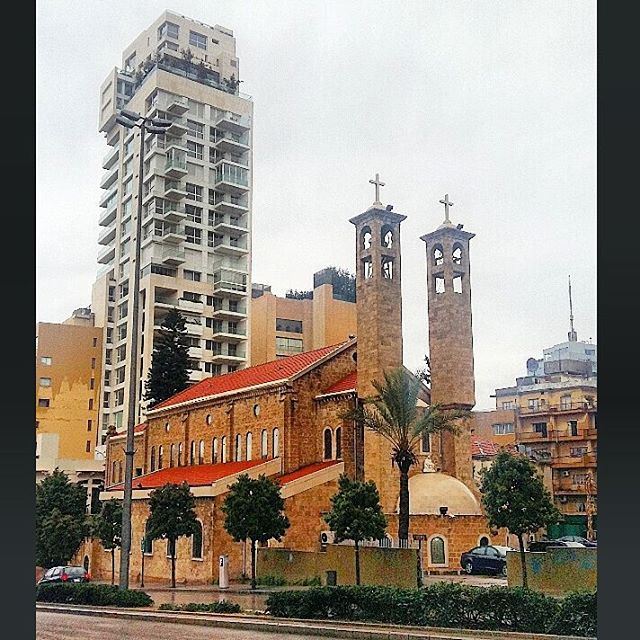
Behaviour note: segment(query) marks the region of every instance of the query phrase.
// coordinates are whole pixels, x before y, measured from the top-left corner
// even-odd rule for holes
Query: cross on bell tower
[[[375,185],[375,198],[373,206],[382,206],[382,202],[380,200],[380,187],[385,186],[385,183],[380,181],[379,175],[377,172],[375,175],[375,179],[369,179],[369,183]]]

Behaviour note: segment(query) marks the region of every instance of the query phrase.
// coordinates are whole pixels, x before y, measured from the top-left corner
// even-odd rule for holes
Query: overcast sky
[[[108,147],[97,129],[99,86],[112,68],[120,64],[122,50],[166,8],[235,31],[243,87],[254,99],[253,281],[271,284],[275,293],[312,288],[312,274],[328,264],[355,268],[354,228],[347,220],[367,208],[374,198],[369,180],[378,171],[384,183],[381,199],[408,217],[402,225],[403,332],[405,365],[418,368],[428,345],[425,250],[420,236],[441,224],[444,212],[438,201],[446,192],[454,203],[450,218],[477,235],[471,242],[471,269],[477,408],[492,408],[491,392],[524,374],[527,357],[541,357],[542,349],[565,340],[568,329],[567,275],[572,276],[575,322],[579,339],[596,338],[595,241],[595,3],[588,0],[478,0],[204,1],[38,0],[37,13],[37,320],[59,323],[76,307],[88,305],[97,269],[100,162]]]

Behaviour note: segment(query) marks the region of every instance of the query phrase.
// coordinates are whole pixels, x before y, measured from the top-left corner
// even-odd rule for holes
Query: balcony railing
[[[582,401],[579,402],[572,402],[556,404],[544,404],[522,407],[517,407],[516,410],[522,414],[547,413],[556,412],[570,412],[592,410],[597,410],[597,403],[589,403]]]

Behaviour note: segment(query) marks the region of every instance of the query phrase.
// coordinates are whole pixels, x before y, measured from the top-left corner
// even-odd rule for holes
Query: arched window
[[[223,436],[221,440],[221,462],[225,463],[226,461],[227,463],[227,437]]]
[[[367,250],[371,248],[372,235],[371,230],[369,226],[365,226],[362,230],[361,235],[362,249]]]
[[[324,445],[323,452],[324,450],[323,457],[326,461],[327,460],[332,458],[332,432],[330,428],[325,428],[323,435],[323,443]]]
[[[446,547],[445,540],[442,536],[434,535],[429,542],[429,566],[447,566],[446,553]]]
[[[214,437],[212,441],[212,445],[211,462],[214,464],[218,462],[218,439]]]
[[[453,248],[452,255],[452,260],[454,264],[461,264],[462,262],[462,246],[458,244],[455,244]]]
[[[177,466],[182,466],[183,464],[183,444],[182,442],[178,444],[178,451]]]
[[[365,257],[362,261],[362,276],[365,280],[373,278],[373,263],[371,257]]]
[[[205,455],[205,445],[204,440],[199,441],[198,461],[199,465],[204,463]]]
[[[433,260],[435,265],[438,266],[443,264],[443,258],[444,256],[442,248],[439,244],[433,249]]]
[[[342,459],[342,449],[341,434],[342,430],[341,427],[338,427],[335,432],[335,455],[336,459]]]
[[[192,559],[202,559],[203,555],[203,530],[201,522],[197,521],[195,526],[195,530],[192,536]]]
[[[190,449],[189,464],[191,465],[195,464],[196,452],[196,444],[195,440],[192,440],[190,444]]]
[[[113,460],[112,465],[111,480],[111,484],[115,484],[117,480],[116,478],[117,462]]]
[[[394,262],[393,258],[387,256],[383,256],[381,260],[381,271],[383,279],[389,279],[389,280],[393,279],[393,274]]]
[[[253,433],[249,432],[246,435],[246,444],[245,448],[246,454],[246,460],[252,460],[252,434]]]
[[[240,434],[236,434],[235,441],[234,461],[241,461],[242,459],[242,437]]]
[[[279,457],[279,431],[278,427],[273,429],[272,442],[273,454],[273,458],[275,458]]]
[[[268,439],[267,430],[263,428],[261,435],[261,457],[264,458],[268,457]]]
[[[175,448],[174,444],[170,444],[169,457],[169,467],[173,467],[174,466]]]
[[[163,469],[163,447],[161,444],[158,448],[158,470]]]
[[[155,446],[152,446],[150,456],[150,469],[153,473],[156,469],[156,450]]]
[[[388,248],[392,248],[393,244],[393,231],[392,227],[388,225],[384,225],[381,230],[381,246]]]
[[[149,522],[148,519],[145,523],[144,547],[144,553],[149,555],[153,554],[153,541],[149,535]]]

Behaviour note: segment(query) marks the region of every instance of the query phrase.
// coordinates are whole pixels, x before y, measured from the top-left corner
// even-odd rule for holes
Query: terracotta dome
[[[411,515],[427,514],[432,515],[440,515],[440,506],[448,506],[448,515],[483,515],[479,503],[469,488],[459,480],[452,476],[438,472],[416,474],[409,479],[409,507]]]

